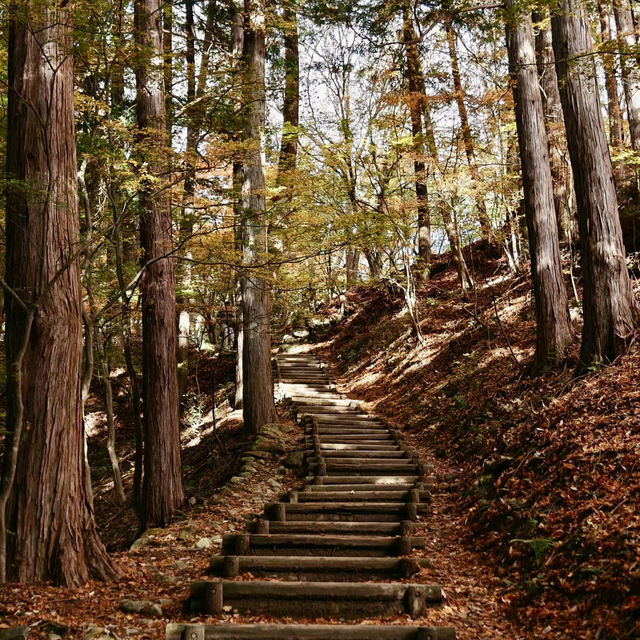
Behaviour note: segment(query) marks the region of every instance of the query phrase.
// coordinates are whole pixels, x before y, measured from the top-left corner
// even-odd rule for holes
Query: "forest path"
[[[292,402],[299,422],[305,427],[304,446],[308,475],[301,490],[282,495],[277,503],[266,503],[263,516],[252,532],[224,536],[222,555],[211,558],[211,570],[224,578],[192,583],[189,604],[192,613],[216,615],[232,608],[242,613],[300,619],[301,624],[168,624],[167,638],[173,640],[251,639],[380,640],[453,640],[457,635],[452,627],[426,626],[443,600],[443,589],[438,585],[418,582],[416,578],[431,564],[428,559],[415,557],[414,550],[425,546],[425,537],[415,536],[417,525],[429,511],[429,468],[404,441],[401,434],[358,408],[358,403],[337,393],[324,364],[308,354],[283,354],[278,357],[280,389]],[[315,619],[335,621],[363,621],[367,624],[314,624]],[[398,620],[414,618],[414,624],[397,624]]]

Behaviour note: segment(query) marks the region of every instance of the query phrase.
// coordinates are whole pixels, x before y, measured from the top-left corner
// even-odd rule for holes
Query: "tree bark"
[[[143,403],[145,438],[143,497],[143,527],[168,525],[173,513],[183,505],[184,497],[181,474],[176,355],[175,288],[173,263],[169,254],[172,249],[172,227],[169,201],[161,186],[149,179],[141,188],[139,197],[140,207],[141,241],[145,271],[142,281],[143,366]],[[162,62],[162,16],[160,0],[135,0],[135,33],[139,51],[136,72],[137,103],[136,108],[140,138],[147,150],[144,158],[150,177],[161,178],[167,170],[165,147],[167,141],[164,86]]]
[[[245,429],[252,433],[257,433],[260,427],[275,420],[277,416],[274,403],[271,357],[270,315],[271,309],[271,289],[262,265],[268,257],[267,247],[266,186],[262,161],[264,129],[266,116],[265,75],[265,9],[264,0],[245,0],[243,59],[244,63],[247,113],[244,120],[245,139],[248,144],[243,165],[242,202],[243,236],[243,264],[247,269],[242,282],[242,297],[244,334],[243,355],[243,412]]]
[[[552,18],[553,44],[578,206],[583,280],[583,312],[584,318],[579,371],[607,362],[624,351],[640,320],[640,311],[632,289],[626,266],[612,166],[600,106],[589,24],[583,0],[561,0],[558,12]]]
[[[297,15],[295,9],[287,2],[284,8],[283,19],[284,23],[285,69],[285,84],[283,108],[283,120],[282,137],[278,169],[278,180],[289,171],[295,169],[297,156],[299,115],[299,44]]]
[[[621,69],[626,102],[631,145],[634,151],[640,151],[640,71],[636,55],[638,43],[635,34],[633,17],[629,0],[614,0],[613,4],[619,45],[620,49]]]
[[[507,22],[506,29],[508,55],[512,84],[521,162],[526,217],[528,230],[536,317],[536,348],[532,372],[538,373],[561,360],[572,338],[572,333],[566,291],[562,275],[562,268],[554,203],[553,182],[549,163],[548,146],[541,95],[538,81],[531,16],[528,10],[522,11],[514,10],[513,0],[506,0]]]
[[[403,43],[405,48],[406,70],[406,75],[409,93],[408,100],[413,141],[415,187],[418,216],[418,254],[415,267],[417,280],[421,283],[428,281],[431,256],[431,225],[428,198],[428,188],[427,184],[428,176],[424,157],[425,153],[423,134],[422,113],[426,106],[424,82],[420,61],[416,35],[410,6],[406,1],[403,5]]]
[[[560,243],[572,246],[577,238],[575,218],[575,194],[573,190],[572,177],[567,153],[561,102],[557,81],[550,28],[539,26],[535,37],[536,59],[540,86],[542,93],[542,104],[549,145],[549,161],[552,179],[554,206],[558,226]],[[534,12],[533,19],[542,24],[548,17],[545,12]]]
[[[91,498],[86,491],[81,396],[82,333],[77,186],[73,91],[72,29],[70,11],[61,5],[30,2],[13,5],[10,17],[8,87],[7,175],[12,179],[7,188],[6,257],[6,281],[21,299],[35,309],[29,337],[24,335],[25,310],[14,296],[6,296],[6,344],[8,364],[18,362],[24,346],[21,371],[12,371],[8,381],[8,423],[21,438],[10,443],[19,446],[13,491],[8,507],[8,528],[15,533],[8,547],[8,576],[19,582],[51,581],[76,588],[93,577],[108,579],[118,577],[96,530]],[[12,471],[5,464],[4,475]],[[14,396],[21,389],[21,399]]]

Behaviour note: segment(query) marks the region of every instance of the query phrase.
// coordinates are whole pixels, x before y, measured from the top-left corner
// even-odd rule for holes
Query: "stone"
[[[47,637],[48,639],[49,640],[63,640],[61,636],[55,633],[49,633]]]
[[[192,525],[190,525],[180,530],[177,536],[178,540],[187,542],[192,541],[195,537],[195,527]]]
[[[134,551],[138,550],[152,542],[156,538],[162,535],[163,536],[167,534],[167,530],[160,528],[150,528],[145,530],[138,539],[134,541],[130,548],[130,551]]]
[[[295,342],[295,338],[291,335],[289,334],[285,334],[282,338],[282,343],[285,344],[290,344]]]
[[[295,329],[293,332],[293,336],[297,339],[305,339],[309,337],[309,331],[306,329]]]
[[[293,451],[288,453],[284,461],[284,466],[288,468],[295,469],[301,469],[304,465],[304,451],[301,450],[297,451]]]
[[[273,438],[278,438],[282,437],[286,434],[290,433],[294,430],[293,426],[289,424],[279,423],[268,423],[259,428],[258,435],[266,435]]]
[[[120,609],[126,613],[137,613],[148,616],[161,617],[163,613],[161,606],[152,602],[143,600],[124,599],[119,602]]]
[[[258,450],[276,454],[280,454],[285,452],[285,448],[282,442],[273,439],[260,434],[256,439],[253,445],[254,448]]]
[[[83,636],[83,640],[112,640],[117,637],[108,630],[104,628],[94,625],[89,625],[86,630]]]
[[[204,537],[199,539],[196,543],[196,547],[199,549],[207,549],[211,547],[212,545],[212,541],[210,538]]]
[[[7,629],[0,629],[0,640],[26,640],[29,636],[30,630],[28,626],[20,626]]]
[[[197,501],[197,498],[194,496],[192,496],[188,498],[188,501],[191,506],[192,506],[196,505]]]
[[[247,452],[247,454],[254,458],[265,459],[271,458],[269,453],[264,451],[259,451],[251,450]]]

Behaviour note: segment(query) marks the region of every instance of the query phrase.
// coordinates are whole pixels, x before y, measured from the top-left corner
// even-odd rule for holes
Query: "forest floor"
[[[434,467],[437,480],[430,513],[420,523],[428,542],[423,553],[434,561],[417,579],[443,584],[446,603],[416,622],[455,625],[460,640],[531,640],[535,638],[606,640],[640,638],[640,515],[640,388],[637,383],[640,355],[637,346],[616,364],[577,380],[572,377],[578,341],[565,366],[532,380],[526,373],[533,351],[534,329],[528,276],[509,275],[503,263],[477,253],[472,261],[478,288],[465,300],[458,294],[454,268],[443,262],[418,298],[424,344],[415,341],[401,295],[390,286],[358,287],[322,311],[334,324],[308,347],[329,361],[344,393],[366,401],[365,407],[403,430],[410,441]],[[242,433],[239,413],[230,413],[213,428],[210,399],[206,393],[191,393],[183,422],[183,455],[188,506],[168,529],[150,531],[130,548],[138,536],[135,514],[115,501],[106,448],[102,402],[95,390],[88,406],[96,512],[101,533],[124,577],[119,583],[92,582],[78,589],[8,584],[0,587],[0,628],[28,624],[33,638],[106,638],[97,629],[107,630],[119,638],[162,639],[166,622],[190,619],[181,609],[191,580],[205,577],[210,554],[219,552],[223,533],[244,530],[248,521],[281,492],[297,486],[301,480],[282,467],[282,455],[260,460],[252,477],[224,484],[239,472],[249,441]],[[124,392],[117,395],[118,443],[128,495],[131,487],[133,427]],[[201,390],[232,377],[232,356],[225,359],[200,358],[199,380],[191,379],[190,388]],[[122,599],[153,603],[162,608],[134,614],[121,611]],[[265,621],[228,612],[209,621]],[[299,447],[299,429],[289,436],[288,448]],[[577,334],[580,322],[577,303],[572,310]],[[406,618],[393,618],[387,624],[412,623]]]
[[[355,289],[323,311],[333,324],[327,335],[317,335],[314,350],[330,362],[345,394],[367,401],[364,407],[401,429],[426,458],[432,457],[441,477],[452,470],[449,494],[436,494],[427,529],[433,533],[434,576],[445,586],[461,638],[564,638],[598,640],[640,638],[640,390],[637,373],[640,368],[640,348],[633,344],[630,353],[612,365],[576,380],[573,376],[578,354],[580,326],[579,305],[574,299],[571,310],[577,337],[566,364],[532,380],[527,371],[533,355],[535,330],[528,273],[513,277],[501,260],[493,260],[478,252],[472,257],[477,289],[464,300],[459,293],[455,269],[443,262],[434,269],[435,275],[418,297],[424,344],[417,343],[401,295],[388,286]],[[498,611],[516,626],[503,628]]]

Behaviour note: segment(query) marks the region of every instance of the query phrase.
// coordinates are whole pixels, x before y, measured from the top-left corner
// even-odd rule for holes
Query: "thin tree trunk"
[[[445,17],[444,23],[450,58],[455,101],[457,106],[459,116],[464,147],[472,179],[476,184],[480,182],[480,178],[475,157],[475,148],[465,102],[466,93],[463,88],[459,66],[456,44],[456,36],[449,17]],[[476,203],[482,236],[487,242],[491,241],[492,235],[491,225],[483,198],[477,194]]]
[[[115,421],[114,416],[113,393],[110,375],[111,371],[109,351],[109,342],[105,337],[103,348],[103,358],[102,365],[104,380],[105,408],[107,423],[107,450],[111,464],[114,481],[114,492],[118,501],[122,506],[126,501],[118,458],[115,446]]]
[[[236,331],[236,383],[234,403],[234,410],[243,410],[244,385],[243,374],[244,331],[242,294],[242,279],[236,276],[234,287]],[[243,180],[242,161],[234,160],[232,169],[233,175],[234,221],[234,244],[237,253],[241,255],[244,242],[243,238],[244,228],[242,200],[242,184]],[[244,9],[241,0],[232,0],[233,22],[231,38],[231,51],[235,70],[242,66],[242,57],[244,45]]]
[[[7,362],[13,365],[22,360],[21,370],[10,371],[7,423],[15,428],[7,460],[10,464],[15,445],[19,447],[7,525],[15,534],[8,546],[8,577],[19,582],[39,582],[48,580],[75,588],[93,577],[111,579],[118,575],[98,535],[90,496],[86,492],[81,396],[82,333],[77,186],[73,92],[72,25],[70,11],[62,6],[27,2],[11,7],[16,12],[10,16],[8,86],[7,174],[13,179],[7,188],[6,257],[6,282],[25,302],[36,307],[25,350],[25,310],[11,295],[6,298],[6,338]],[[11,478],[11,464],[5,467],[5,481]]]
[[[182,506],[184,499],[181,472],[176,355],[175,288],[173,263],[169,255],[172,249],[171,214],[168,198],[156,182],[142,185],[139,198],[140,202],[141,241],[145,271],[142,281],[143,362],[143,398],[145,441],[143,499],[143,527],[167,525],[175,511]],[[162,59],[162,17],[160,0],[135,0],[135,31],[139,52],[136,73],[137,97],[137,121],[141,137],[151,151],[145,159],[151,176],[162,176],[168,169],[163,148],[167,141],[163,69],[153,61]]]
[[[245,429],[254,434],[265,424],[275,421],[277,416],[274,403],[271,358],[270,314],[271,310],[271,288],[262,268],[253,266],[263,263],[267,257],[266,185],[262,161],[263,141],[266,114],[265,77],[265,9],[264,0],[245,0],[245,27],[243,51],[244,70],[246,74],[246,103],[248,111],[245,117],[245,138],[249,147],[245,153],[243,168],[242,201],[243,231],[243,264],[247,269],[242,282],[242,296],[244,333],[243,356],[243,412]]]
[[[413,141],[415,187],[418,217],[418,254],[415,267],[419,284],[428,281],[431,257],[431,225],[428,198],[427,173],[424,157],[425,153],[423,136],[422,113],[426,106],[424,82],[420,61],[416,35],[410,6],[405,2],[403,6],[403,42],[405,49],[406,67],[406,75],[409,93],[408,100]]]
[[[452,256],[458,275],[460,285],[463,296],[465,296],[469,290],[474,288],[474,282],[465,260],[459,236],[458,227],[450,209],[446,202],[441,202],[441,214],[451,249]]]
[[[552,18],[553,44],[578,205],[583,279],[583,314],[584,318],[579,371],[610,360],[625,350],[640,318],[640,311],[633,293],[626,265],[613,173],[600,106],[589,23],[582,0],[561,0],[558,12]]]
[[[548,146],[541,95],[538,82],[531,18],[529,11],[514,10],[513,0],[507,0],[507,44],[514,99],[523,181],[525,208],[528,229],[536,318],[536,348],[532,373],[538,373],[561,360],[572,338],[572,333],[566,291],[563,278],[553,193],[553,181],[549,163]]]
[[[351,288],[357,284],[359,279],[359,273],[360,251],[353,247],[347,247],[345,257],[346,284],[347,288]]]
[[[620,52],[622,78],[626,101],[629,129],[632,148],[637,152],[640,151],[640,70],[637,59],[637,50],[638,44],[634,28],[633,17],[629,0],[614,0],[613,4]]]
[[[283,120],[282,137],[278,168],[278,181],[287,172],[295,168],[297,156],[299,115],[299,51],[298,22],[295,9],[287,2],[284,8],[283,20],[284,24],[285,68],[285,84],[283,108]]]
[[[603,2],[598,3],[602,45],[607,45],[606,50],[603,56],[603,65],[605,77],[605,87],[607,95],[607,102],[609,121],[609,138],[611,146],[615,148],[621,148],[623,145],[623,131],[621,110],[618,94],[618,88],[616,75],[617,73],[614,54],[611,48],[612,38],[609,7]]]
[[[538,26],[535,38],[536,58],[540,87],[542,92],[542,104],[549,145],[549,158],[552,180],[554,205],[558,228],[560,242],[570,246],[575,244],[576,237],[575,210],[574,205],[575,199],[570,165],[568,161],[561,104],[553,53],[550,28]],[[534,12],[533,19],[542,24],[547,17],[545,12]]]

